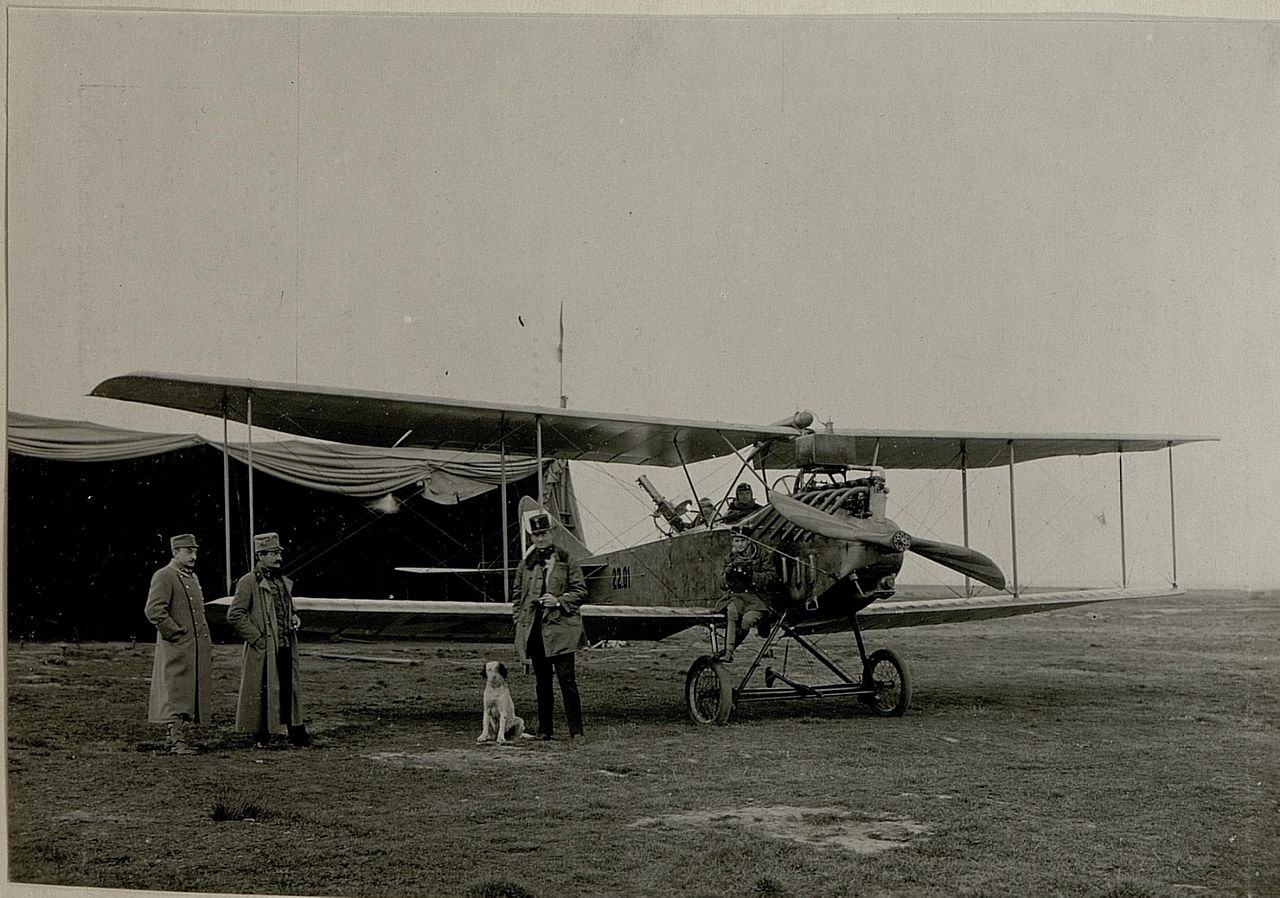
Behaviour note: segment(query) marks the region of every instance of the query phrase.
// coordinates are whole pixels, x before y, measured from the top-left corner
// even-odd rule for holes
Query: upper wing
[[[876,602],[858,614],[859,625],[864,629],[877,629],[993,619],[1056,610],[1088,604],[1132,599],[1183,596],[1183,590],[1176,588],[1119,588],[1024,594],[1019,595],[999,594],[989,596],[918,599],[905,598]]]
[[[755,426],[592,413],[573,410],[481,403],[431,397],[162,374],[138,373],[108,379],[97,385],[90,395],[179,409],[248,423],[250,398],[253,425],[319,439],[377,446],[406,446],[491,453],[503,448],[510,454],[554,458],[662,466],[671,466],[723,456],[763,441],[794,437],[795,428],[771,425]]]
[[[859,467],[876,465],[891,470],[918,469],[936,470],[1006,466],[1010,459],[1010,445],[1014,446],[1014,461],[1021,462],[1060,456],[1080,456],[1120,452],[1144,452],[1194,442],[1219,440],[1212,436],[1175,435],[1093,434],[1083,435],[1014,433],[930,432],[875,429],[840,430],[820,435],[838,446],[838,454],[848,464]],[[758,462],[772,469],[796,468],[795,443],[788,441],[770,444],[758,457]]]
[[[571,410],[472,402],[430,397],[169,374],[137,373],[104,380],[90,392],[94,396],[144,403],[248,422],[250,399],[254,425],[323,440],[387,447],[406,446],[491,453],[503,448],[510,454],[603,462],[672,466],[718,457],[762,443],[756,462],[775,469],[796,467],[795,427],[779,425],[746,425],[596,413]],[[893,469],[983,467],[1007,464],[1010,442],[1016,445],[1015,460],[1024,461],[1053,456],[1145,451],[1216,437],[1111,434],[1068,436],[1063,435],[940,433],[866,429],[836,431],[823,437],[840,445],[840,456],[850,464]]]

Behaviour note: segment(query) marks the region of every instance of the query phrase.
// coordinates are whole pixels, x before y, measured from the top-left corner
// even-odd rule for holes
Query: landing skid
[[[736,705],[747,702],[837,697],[856,697],[879,716],[902,716],[909,707],[911,690],[908,669],[892,650],[880,649],[868,655],[855,616],[853,627],[862,663],[860,676],[855,679],[812,642],[797,632],[788,622],[785,611],[769,632],[735,687],[735,671],[719,658],[719,642],[715,628],[711,631],[712,655],[703,655],[695,660],[686,678],[685,697],[689,714],[694,723],[723,725],[728,722]],[[817,685],[802,683],[766,665],[763,670],[764,687],[748,685],[770,649],[784,636],[790,638],[835,675],[838,681]]]

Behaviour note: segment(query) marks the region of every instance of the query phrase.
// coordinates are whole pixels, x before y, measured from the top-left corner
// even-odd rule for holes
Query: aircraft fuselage
[[[687,532],[593,557],[584,564],[590,604],[713,608],[725,594],[722,576],[730,553],[730,530],[720,527]],[[809,534],[808,538],[772,543],[760,541],[761,551],[771,558],[781,582],[780,603],[792,609],[792,619],[844,621],[874,600],[893,594],[893,579],[901,568],[903,553]],[[890,534],[897,526],[886,520],[882,524]]]

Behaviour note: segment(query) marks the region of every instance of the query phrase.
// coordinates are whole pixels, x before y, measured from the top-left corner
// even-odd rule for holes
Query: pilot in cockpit
[[[698,500],[699,509],[689,526],[692,527],[705,526],[709,527],[718,520],[718,513],[713,502],[708,497],[703,497]]]
[[[752,487],[749,483],[743,482],[736,487],[734,498],[729,501],[721,518],[722,523],[732,524],[740,520],[763,507],[755,501]]]

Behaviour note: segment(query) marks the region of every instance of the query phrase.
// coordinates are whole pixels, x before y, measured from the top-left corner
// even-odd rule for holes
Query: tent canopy
[[[294,439],[279,441],[252,442],[254,468],[300,486],[362,498],[376,498],[410,485],[421,485],[423,496],[441,504],[454,504],[494,488],[501,484],[505,466],[498,455],[406,447],[393,449]],[[8,450],[18,454],[52,461],[120,461],[206,445],[222,450],[222,444],[194,434],[160,434],[120,429],[89,422],[56,420],[11,411],[8,415]],[[504,471],[508,482],[532,475],[538,466],[535,458],[507,458]],[[249,462],[249,443],[230,443],[227,448],[230,456],[243,463]]]
[[[308,595],[327,597],[501,600],[503,563],[520,548],[520,500],[543,492],[545,505],[580,536],[571,476],[564,461],[544,460],[540,482],[537,460],[448,451],[414,448],[382,449],[296,439],[252,441],[253,469],[258,475],[253,523],[248,516],[248,444],[236,443],[227,450],[238,463],[224,466],[221,442],[193,434],[157,434],[11,412],[8,417],[7,509],[9,513],[8,626],[10,638],[151,638],[155,630],[141,612],[151,573],[170,559],[169,535],[187,532],[197,534],[204,556],[199,572],[208,598],[221,593],[252,565],[252,529],[278,531],[289,549],[285,569]],[[397,570],[413,567],[489,569],[495,574],[484,578],[407,576]],[[505,467],[508,489],[499,493]]]

